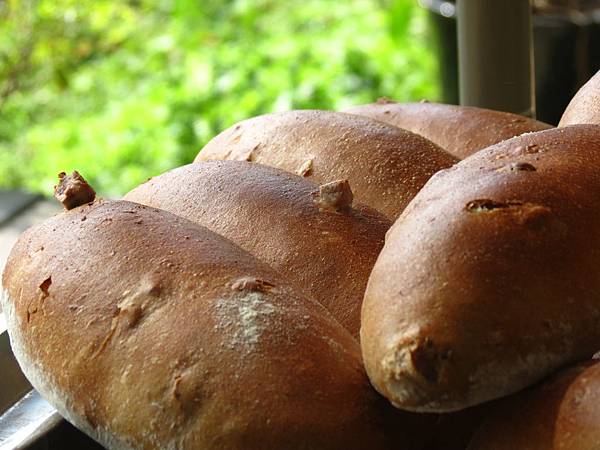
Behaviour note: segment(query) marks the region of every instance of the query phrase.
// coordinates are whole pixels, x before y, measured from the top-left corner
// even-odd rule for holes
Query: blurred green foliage
[[[423,13],[413,0],[288,0],[0,0],[0,187],[21,187],[49,193],[59,171],[77,169],[104,195],[117,196],[151,176],[190,161],[210,138],[236,121],[266,112],[305,108],[338,109],[386,96],[402,100],[439,97],[435,81],[436,63],[425,39]]]

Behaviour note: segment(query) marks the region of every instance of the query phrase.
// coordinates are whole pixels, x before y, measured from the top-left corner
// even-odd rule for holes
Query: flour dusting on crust
[[[247,292],[240,295],[234,295],[229,298],[225,298],[218,300],[216,304],[217,318],[217,323],[216,328],[221,329],[230,329],[233,333],[229,341],[231,347],[239,347],[248,352],[252,351],[259,342],[263,333],[269,326],[269,317],[275,313],[275,308],[262,292]]]

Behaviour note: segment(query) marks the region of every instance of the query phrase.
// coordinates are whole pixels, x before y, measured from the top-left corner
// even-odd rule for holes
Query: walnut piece
[[[322,209],[326,209],[338,211],[342,211],[351,208],[353,200],[353,194],[348,181],[344,179],[335,181],[319,186],[319,191],[315,196],[315,203]]]
[[[81,205],[93,202],[96,194],[94,190],[76,170],[70,175],[66,175],[66,173],[62,172],[58,175],[59,179],[59,183],[54,187],[54,195],[56,199],[60,201],[67,210],[70,210]]]

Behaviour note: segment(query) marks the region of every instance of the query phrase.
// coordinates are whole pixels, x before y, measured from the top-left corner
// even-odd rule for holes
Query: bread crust
[[[367,371],[374,386],[400,408],[416,411],[452,411],[510,394],[531,384],[566,364],[591,357],[600,346],[600,277],[596,269],[600,264],[600,253],[596,245],[600,240],[600,197],[596,194],[600,188],[600,126],[580,125],[524,135],[490,147],[435,175],[408,207],[387,234],[386,242],[369,279],[362,311],[361,344]]]
[[[318,301],[345,327],[358,338],[362,300],[370,272],[383,245],[386,232],[392,223],[375,210],[355,203],[332,208],[323,198],[335,197],[302,177],[271,167],[239,161],[206,161],[180,167],[153,178],[125,195],[125,199],[166,210],[206,227],[230,240],[284,275],[301,290]],[[347,196],[347,184],[339,183],[339,191]],[[328,192],[337,187],[329,185]]]
[[[372,207],[394,220],[418,191],[434,173],[455,163],[456,159],[428,140],[413,133],[364,117],[336,112],[313,110],[300,110],[258,116],[238,123],[213,138],[198,154],[195,161],[218,160],[237,160],[254,162],[279,168],[305,177],[317,183],[322,184],[346,178],[352,187],[356,200]]]
[[[410,131],[425,137],[461,160],[484,148],[502,141],[525,133],[539,131],[552,128],[549,124],[515,114],[487,109],[474,107],[443,104],[431,102],[409,103],[399,103],[386,99],[382,99],[376,103],[355,106],[346,110],[345,112],[372,118]]]
[[[369,385],[362,366],[357,342],[319,305],[294,292],[276,272],[224,238],[168,212],[125,201],[98,201],[58,215],[24,233],[12,250],[2,279],[5,294],[1,297],[15,354],[30,382],[72,422],[109,449],[332,449],[397,448],[398,443],[417,449],[418,436],[410,428],[418,428],[424,418],[404,414],[392,416]],[[395,425],[388,435],[386,424],[393,417]]]
[[[596,449],[600,443],[600,415],[598,407],[600,403],[600,361],[591,361],[562,371],[543,383],[507,399],[501,406],[492,411],[471,442],[468,450],[573,450]]]
[[[600,125],[600,70],[581,87],[569,103],[563,114],[559,123],[559,127],[562,127],[577,124],[591,124]]]

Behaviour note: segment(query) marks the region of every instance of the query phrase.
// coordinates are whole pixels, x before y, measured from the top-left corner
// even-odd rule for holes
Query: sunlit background
[[[268,112],[303,108],[340,109],[386,96],[401,101],[428,99],[454,103],[458,102],[456,32],[454,0],[14,0],[0,0],[0,190],[16,188],[50,195],[58,171],[78,169],[104,196],[118,196],[151,176],[191,161],[209,139],[238,120]],[[555,124],[576,89],[600,67],[600,0],[533,0],[538,118]]]
[[[387,96],[402,100],[439,98],[436,61],[428,42],[423,9],[413,0],[288,1],[272,0],[136,0],[124,1],[92,0],[0,0],[1,27],[0,42],[0,188],[20,187],[49,194],[59,171],[78,168],[103,195],[120,195],[150,176],[191,161],[203,144],[222,129],[241,119],[263,113],[298,108],[337,109]]]

